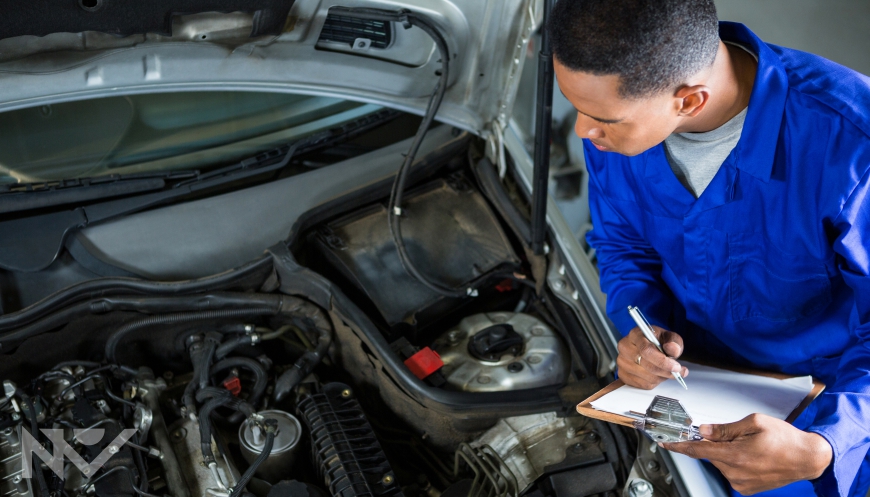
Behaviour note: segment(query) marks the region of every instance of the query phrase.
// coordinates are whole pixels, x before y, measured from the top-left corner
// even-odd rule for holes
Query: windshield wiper
[[[195,172],[174,184],[166,185],[166,178],[151,178],[164,184],[159,190],[77,207],[71,210],[64,210],[0,222],[0,267],[14,271],[37,271],[45,268],[54,261],[70,232],[95,223],[168,203],[195,193],[251,177],[276,171],[286,166],[298,150],[306,148],[312,144],[330,140],[332,133],[326,132],[313,135],[283,147],[259,154],[236,164],[205,173]],[[12,198],[20,198],[23,196],[13,194]],[[6,194],[0,194],[0,202]]]
[[[0,185],[0,214],[33,210],[70,204],[79,204],[96,200],[160,190],[166,187],[167,181],[180,180],[196,177],[199,171],[177,171],[176,172],[144,173],[80,178],[28,183],[17,183]]]

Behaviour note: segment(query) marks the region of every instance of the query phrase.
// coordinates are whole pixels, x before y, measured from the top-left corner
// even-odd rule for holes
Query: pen
[[[661,353],[665,354],[659,341],[656,337],[650,325],[637,306],[628,306],[628,311],[630,315],[642,332],[647,340],[649,340]],[[683,388],[687,390],[687,385],[679,372],[672,372],[672,374],[677,381],[681,384]]]

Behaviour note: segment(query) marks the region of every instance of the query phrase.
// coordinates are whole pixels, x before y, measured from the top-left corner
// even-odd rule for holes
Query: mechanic
[[[870,188],[870,78],[814,55],[764,43],[742,24],[718,22],[713,0],[560,0],[549,23],[558,86],[577,111],[576,133],[584,139],[593,227],[587,239],[596,252],[609,316],[624,336],[618,344],[618,374],[627,384],[648,389],[671,377],[671,371],[690,373],[675,360],[685,350],[697,358],[820,378],[828,387],[792,424],[759,414],[731,424],[700,426],[706,441],[665,444],[666,449],[711,461],[739,493],[750,494],[776,489],[764,495],[866,496],[870,480]],[[639,306],[656,328],[668,357],[658,352],[641,334],[626,311],[628,305]]]

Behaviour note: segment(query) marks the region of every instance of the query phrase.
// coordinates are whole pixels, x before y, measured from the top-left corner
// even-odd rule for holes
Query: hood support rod
[[[538,56],[537,81],[537,103],[533,178],[532,191],[531,226],[532,248],[536,255],[545,254],[546,214],[547,207],[552,119],[552,106],[554,86],[554,70],[548,26],[548,22],[555,0],[544,0],[540,50]]]

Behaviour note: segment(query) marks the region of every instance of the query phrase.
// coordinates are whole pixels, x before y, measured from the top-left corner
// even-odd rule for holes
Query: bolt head
[[[382,480],[383,484],[387,485],[391,485],[393,482],[394,481],[392,476],[390,475],[385,475]]]
[[[349,398],[350,397],[352,393],[350,389],[346,389],[341,392],[341,396],[345,398]]]
[[[645,480],[640,479],[636,479],[631,482],[629,489],[629,497],[653,497],[653,488],[651,484]]]
[[[524,368],[523,364],[519,362],[514,362],[512,363],[511,363],[507,366],[507,370],[511,373],[516,373],[521,372]]]
[[[552,284],[554,289],[558,290],[562,290],[565,288],[566,284],[564,280],[560,279],[555,279]]]

